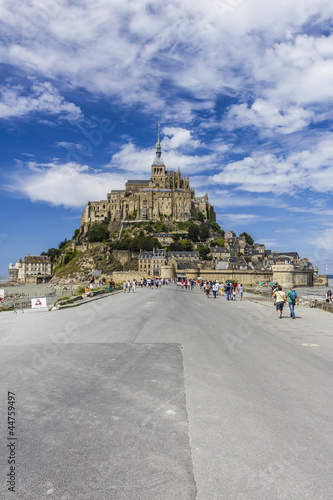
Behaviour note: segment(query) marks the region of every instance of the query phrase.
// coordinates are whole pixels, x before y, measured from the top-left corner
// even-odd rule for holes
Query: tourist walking
[[[243,295],[243,286],[244,285],[240,284],[238,286],[238,291],[241,302],[242,301]]]
[[[275,301],[276,309],[278,313],[280,320],[282,317],[284,304],[286,301],[286,295],[284,291],[282,289],[281,285],[278,285],[276,290],[273,293]]]
[[[295,291],[293,286],[290,286],[290,288],[288,292],[287,291],[287,296],[290,312],[290,317],[293,319],[295,319],[295,310],[294,310],[296,302],[297,300],[297,305],[299,305],[299,298],[297,292]]]
[[[127,286],[127,282],[125,280],[123,283],[123,291],[125,294]]]
[[[230,281],[227,281],[224,288],[226,297],[226,300],[229,301],[229,298],[231,290],[231,286],[229,282]]]
[[[133,278],[132,284],[132,288],[134,293],[135,293],[136,286],[136,282]]]
[[[210,285],[208,281],[207,280],[205,287],[205,291],[207,298],[209,298],[210,292]]]
[[[273,297],[273,302],[275,306],[276,304],[275,293],[278,289],[278,284],[277,282],[275,283],[271,286],[272,295]]]
[[[215,300],[218,293],[218,283],[214,282],[212,287],[213,295],[213,296]]]

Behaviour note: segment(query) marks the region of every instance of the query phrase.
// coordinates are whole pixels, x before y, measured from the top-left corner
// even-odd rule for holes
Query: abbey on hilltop
[[[190,187],[189,178],[182,177],[178,167],[178,172],[166,170],[162,156],[159,131],[155,158],[151,167],[151,178],[147,180],[128,180],[124,190],[112,190],[107,195],[107,200],[97,201],[89,201],[85,206],[81,220],[80,237],[86,234],[91,224],[98,222],[108,223],[129,220],[143,221],[148,220],[155,221],[164,218],[175,221],[185,221],[190,219],[200,212],[204,215],[205,219],[216,220],[216,216],[213,206],[209,203],[207,194],[196,198],[194,189]]]

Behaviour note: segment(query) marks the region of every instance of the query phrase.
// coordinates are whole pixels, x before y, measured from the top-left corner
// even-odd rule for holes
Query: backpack
[[[296,290],[292,290],[290,297],[292,301],[295,301],[297,296],[296,292],[294,291]]]

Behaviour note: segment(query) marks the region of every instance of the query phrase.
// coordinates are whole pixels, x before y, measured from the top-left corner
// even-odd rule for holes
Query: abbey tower
[[[182,176],[180,171],[167,171],[163,160],[160,141],[159,131],[155,157],[151,167],[151,178],[147,180],[127,180],[124,190],[112,190],[107,195],[107,199],[100,201],[90,201],[86,204],[82,216],[79,237],[84,236],[93,222],[102,222],[106,224],[127,220],[146,221],[150,220],[154,221],[160,220],[161,216],[169,220],[187,221],[199,212],[203,213],[205,218],[215,221],[216,217],[213,206],[209,204],[207,194],[201,197],[195,197],[195,191],[190,186],[189,178]]]

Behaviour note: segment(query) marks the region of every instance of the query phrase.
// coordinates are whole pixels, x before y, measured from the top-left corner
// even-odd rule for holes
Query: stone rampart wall
[[[328,286],[328,276],[326,275],[319,275],[315,273],[314,272],[313,279],[313,286]]]
[[[195,279],[199,276],[205,280],[213,281],[214,280],[219,280],[220,282],[228,280],[234,282],[241,283],[245,286],[253,285],[257,285],[261,282],[267,282],[272,281],[272,272],[257,272],[253,271],[231,270],[205,270],[197,271],[187,270],[183,272],[186,274],[187,278],[191,278]]]
[[[295,269],[293,265],[272,265],[273,273],[273,281],[276,281],[284,287],[296,286],[299,287],[309,287],[313,286],[313,276],[314,272],[313,269],[303,270],[299,269]]]
[[[112,275],[112,279],[113,279],[115,283],[120,283],[124,281],[130,281],[134,279],[138,280],[139,281],[145,277],[148,278],[148,275],[143,274],[142,272],[134,271],[114,271]]]

